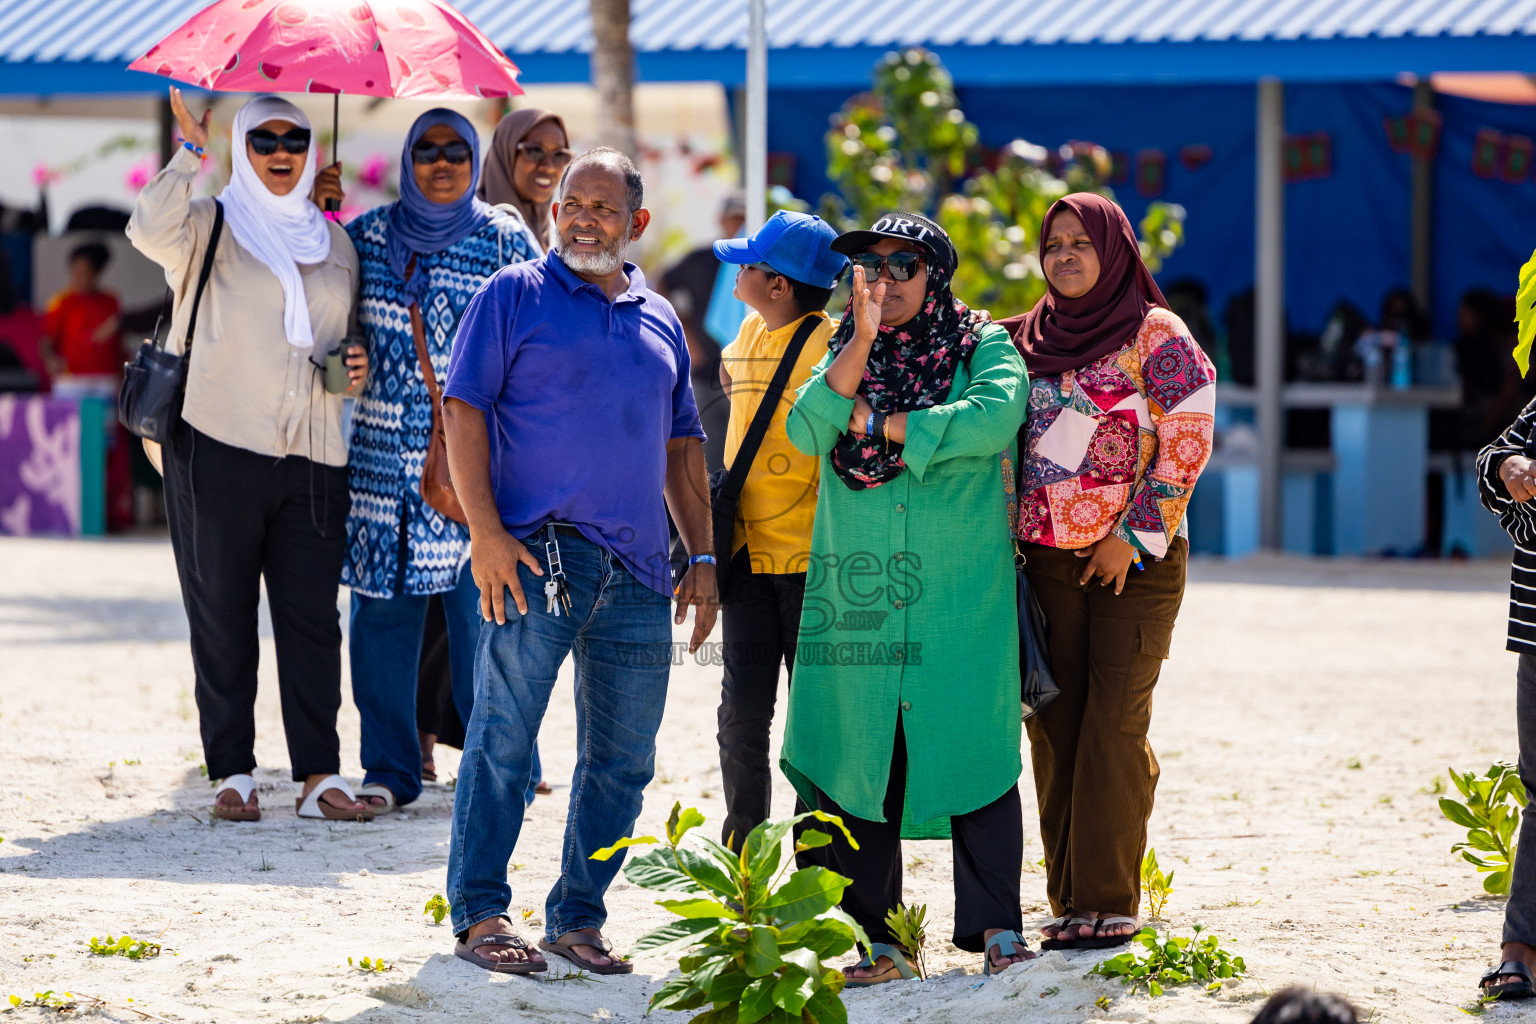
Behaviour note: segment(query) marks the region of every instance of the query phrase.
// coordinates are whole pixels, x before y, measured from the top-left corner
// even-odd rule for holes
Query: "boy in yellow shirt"
[[[752,238],[717,241],[713,248],[720,261],[739,265],[733,294],[751,308],[735,340],[722,351],[721,381],[731,401],[725,453],[725,465],[732,466],[782,357],[805,320],[812,317],[814,329],[803,345],[745,481],[737,507],[726,593],[722,594],[724,666],[718,737],[727,816],[722,831],[725,841],[739,844],[753,827],[768,817],[771,791],[769,737],[781,664],[792,673],[804,594],[819,471],[818,460],[797,451],[787,439],[786,420],[797,390],[824,357],[836,323],[823,310],[848,260],[829,247],[838,233],[817,216],[779,211]]]

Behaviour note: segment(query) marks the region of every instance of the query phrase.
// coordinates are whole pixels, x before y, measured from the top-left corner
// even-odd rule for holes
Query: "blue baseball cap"
[[[713,251],[722,262],[741,265],[763,263],[782,275],[815,287],[831,288],[848,263],[847,257],[832,251],[831,244],[838,236],[831,226],[815,215],[779,210],[750,238],[715,241]]]

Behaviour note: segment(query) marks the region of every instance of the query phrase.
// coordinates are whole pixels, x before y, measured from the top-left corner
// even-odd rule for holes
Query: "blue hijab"
[[[407,136],[400,164],[400,198],[390,205],[387,216],[388,229],[386,250],[391,269],[403,281],[406,301],[419,302],[425,284],[424,273],[419,266],[410,279],[406,281],[406,269],[413,254],[437,252],[449,248],[481,227],[492,215],[492,207],[475,196],[480,172],[480,155],[478,134],[467,118],[447,108],[434,108],[421,115],[413,124]],[[439,124],[450,126],[472,149],[470,161],[472,176],[468,189],[459,199],[447,204],[434,202],[423,195],[415,180],[411,150],[427,131]]]

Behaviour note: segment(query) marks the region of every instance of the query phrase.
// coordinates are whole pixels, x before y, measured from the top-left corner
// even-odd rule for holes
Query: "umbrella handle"
[[[339,91],[333,95],[333,122],[332,151],[333,163],[337,162],[339,146]],[[341,205],[339,201],[333,198],[327,198],[324,202],[324,211],[332,213],[339,212]]]

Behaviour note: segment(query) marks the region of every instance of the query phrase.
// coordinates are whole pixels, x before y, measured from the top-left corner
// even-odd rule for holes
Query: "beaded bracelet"
[[[204,148],[195,145],[189,140],[185,140],[183,144],[183,148],[194,153],[200,160],[206,159]]]

